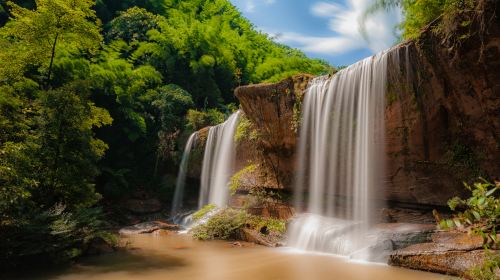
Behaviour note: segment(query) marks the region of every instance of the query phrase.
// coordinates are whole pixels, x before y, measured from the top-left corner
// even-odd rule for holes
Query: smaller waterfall
[[[172,207],[172,214],[176,214],[182,208],[183,204],[184,191],[187,171],[191,151],[196,144],[198,137],[198,133],[196,132],[191,134],[186,144],[183,154],[178,174],[176,182],[176,187]]]
[[[228,118],[224,123],[210,128],[208,134],[205,148],[201,178],[201,184],[199,200],[199,208],[209,204],[213,204],[219,207],[223,207],[227,205],[229,193],[228,183],[234,170],[235,152],[235,147],[234,138],[240,114],[238,110]]]

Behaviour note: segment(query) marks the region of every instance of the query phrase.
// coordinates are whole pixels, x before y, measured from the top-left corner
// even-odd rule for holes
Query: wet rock
[[[436,227],[434,224],[420,224],[398,223],[390,223],[388,224],[381,224],[377,225],[376,230],[379,240],[391,240],[394,250],[406,247],[414,244],[426,242],[431,241],[432,235],[435,231]]]
[[[176,231],[180,230],[180,226],[167,223],[160,221],[149,221],[151,222],[146,222],[123,228],[119,230],[119,233],[123,235],[130,235],[147,233],[151,233],[160,230]]]
[[[418,224],[396,223],[387,223],[385,224],[378,224],[366,237],[367,240],[374,240],[372,245],[352,253],[349,257],[353,259],[358,259],[366,261],[381,263],[387,263],[391,254],[396,250],[411,245],[424,242],[427,242],[431,240],[431,236],[435,231],[435,225],[429,224]]]
[[[247,212],[254,215],[261,216],[267,218],[274,218],[276,219],[287,220],[294,216],[294,209],[290,206],[286,204],[280,203],[269,203],[263,206],[255,207],[248,207]]]
[[[257,244],[269,247],[278,247],[279,245],[279,241],[272,238],[274,237],[270,236],[264,235],[255,230],[247,228],[243,228],[240,230],[241,240],[248,242],[251,242]]]

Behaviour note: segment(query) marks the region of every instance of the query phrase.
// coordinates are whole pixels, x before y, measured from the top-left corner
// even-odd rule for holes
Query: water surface
[[[392,267],[386,265],[366,264],[350,262],[343,258],[327,255],[293,253],[285,249],[268,248],[246,243],[237,243],[217,241],[204,242],[194,241],[188,236],[175,234],[169,235],[151,234],[134,236],[126,239],[129,243],[129,250],[101,256],[89,258],[74,266],[64,271],[29,279],[94,280],[92,279],[121,280],[143,279],[152,280],[262,280],[313,280],[318,279],[355,280],[377,279],[394,280],[451,279],[446,276]]]

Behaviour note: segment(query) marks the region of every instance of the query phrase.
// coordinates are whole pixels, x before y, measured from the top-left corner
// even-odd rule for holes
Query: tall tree
[[[0,31],[0,46],[3,50],[0,54],[0,82],[6,82],[19,79],[28,71],[38,70],[34,76],[41,74],[38,78],[45,88],[49,88],[53,69],[54,60],[61,45],[76,51],[93,52],[97,50],[102,39],[100,33],[99,22],[92,8],[95,2],[91,0],[36,0],[36,10],[24,8],[12,2],[8,2],[12,18]]]

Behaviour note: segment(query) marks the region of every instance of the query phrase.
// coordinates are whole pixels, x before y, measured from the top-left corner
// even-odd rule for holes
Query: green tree
[[[94,137],[93,128],[111,124],[112,120],[108,112],[96,106],[88,100],[89,91],[87,85],[82,82],[75,82],[54,90],[43,92],[40,100],[41,104],[40,124],[38,138],[41,148],[39,152],[42,165],[38,171],[41,176],[39,180],[40,186],[37,190],[41,201],[46,202],[46,205],[51,205],[55,202],[60,202],[71,208],[89,207],[95,204],[100,197],[94,190],[93,180],[98,173],[96,162],[103,156],[107,146],[103,141]]]
[[[402,32],[402,39],[413,39],[418,38],[423,28],[437,18],[445,14],[452,14],[459,10],[470,9],[474,6],[474,0],[375,0],[373,4],[366,10],[363,16],[361,28],[364,32],[364,21],[371,15],[381,10],[388,9],[400,8],[402,11],[404,19],[398,27]]]
[[[36,10],[24,8],[12,2],[8,2],[12,19],[0,30],[0,46],[3,50],[0,54],[0,81],[14,81],[33,69],[38,70],[43,77],[45,87],[49,88],[54,60],[61,45],[78,51],[91,52],[96,51],[102,39],[100,34],[99,23],[92,8],[95,2],[91,0],[36,0]]]

